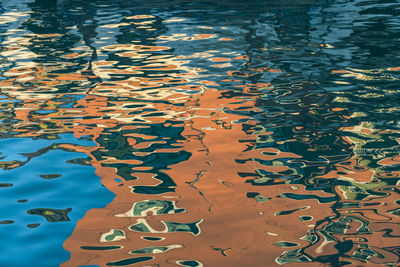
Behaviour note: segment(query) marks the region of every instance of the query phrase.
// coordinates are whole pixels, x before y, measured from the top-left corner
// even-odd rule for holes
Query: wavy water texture
[[[1,195],[0,236],[5,244],[0,255],[0,266],[26,266],[38,261],[41,266],[272,266],[276,265],[345,266],[396,266],[400,263],[399,232],[400,131],[398,117],[399,48],[395,43],[400,25],[400,5],[395,1],[246,1],[191,2],[183,1],[79,1],[22,0],[0,4],[1,107],[0,140]]]

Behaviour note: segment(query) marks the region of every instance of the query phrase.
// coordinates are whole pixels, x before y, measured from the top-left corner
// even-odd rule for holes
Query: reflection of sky
[[[316,44],[321,43],[330,45],[332,48],[324,50],[324,54],[334,57],[330,59],[337,61],[340,66],[348,66],[349,64],[348,59],[350,61],[355,50],[348,47],[341,47],[341,43],[353,33],[354,21],[359,15],[358,14],[361,8],[357,6],[355,2],[339,3],[333,3],[326,7],[318,7],[311,9],[308,14],[310,18],[309,24],[311,28],[310,33],[311,41]],[[332,14],[332,16],[321,16],[322,11],[325,14]]]
[[[2,161],[10,161],[14,160],[23,161],[27,160],[27,157],[22,154],[33,153],[37,151],[41,148],[47,147],[55,143],[62,143],[60,142],[71,144],[77,144],[89,146],[93,146],[96,144],[92,141],[86,140],[78,140],[71,135],[67,134],[62,134],[58,136],[60,136],[61,140],[58,139],[54,141],[43,139],[38,139],[34,141],[35,146],[32,146],[32,140],[28,138],[0,139],[0,151],[2,157],[7,157]],[[12,143],[12,146],[9,145]]]
[[[0,254],[0,266],[28,266],[35,262],[40,266],[57,266],[60,262],[69,258],[68,252],[63,249],[62,242],[72,233],[77,221],[83,217],[87,210],[97,207],[102,207],[113,199],[113,193],[100,186],[100,178],[94,174],[94,167],[75,164],[66,161],[87,157],[85,154],[55,150],[50,150],[46,153],[33,158],[25,165],[14,169],[0,171],[0,182],[5,182],[13,184],[13,186],[1,189],[0,221],[7,220],[14,220],[13,224],[0,226],[0,238],[4,245]],[[93,145],[92,141],[79,141],[71,135],[61,135],[59,139],[53,141],[40,139],[34,140],[29,138],[7,139],[0,140],[1,156],[8,156],[2,161],[15,160],[26,160],[27,158],[18,153],[31,153],[50,146],[56,142],[84,145]],[[63,209],[72,208],[68,215],[70,221],[49,223],[44,217],[27,214],[28,210],[38,208]],[[61,178],[45,179],[38,175],[60,174]],[[31,230],[26,225],[40,223],[39,227]],[[21,203],[16,201],[26,198],[27,202]]]

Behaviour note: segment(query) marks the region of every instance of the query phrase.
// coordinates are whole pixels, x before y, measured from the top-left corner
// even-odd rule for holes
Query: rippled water
[[[394,0],[292,1],[130,1],[18,0],[0,2],[0,120],[0,201],[0,266],[272,266],[276,265],[345,266],[398,266],[400,257],[399,235],[400,115],[399,95],[400,61],[400,3]]]

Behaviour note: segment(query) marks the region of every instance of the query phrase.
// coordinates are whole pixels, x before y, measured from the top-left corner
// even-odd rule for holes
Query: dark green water
[[[213,171],[195,171],[203,163],[196,155],[205,155],[209,166],[219,165],[213,153],[219,153],[217,158],[232,157],[231,163],[219,167],[237,175],[223,179],[225,184],[233,183],[231,194],[243,201],[236,210],[227,208],[226,216],[244,213],[241,219],[246,226],[246,203],[252,203],[251,208],[262,210],[267,217],[251,227],[262,229],[270,219],[277,225],[290,225],[279,229],[292,239],[271,239],[273,235],[265,234],[265,251],[254,254],[240,254],[243,262],[265,257],[264,266],[283,264],[342,266],[346,265],[363,266],[370,264],[397,266],[400,260],[399,244],[400,110],[400,3],[395,1],[117,1],[16,0],[0,2],[0,212],[0,266],[57,266],[66,261],[65,266],[89,265],[116,266],[152,264],[156,266],[216,266],[231,266],[229,250],[214,247],[214,240],[207,239],[207,224],[219,211],[213,183],[196,184],[206,172],[212,177]],[[165,216],[165,231],[152,231],[143,224],[115,219],[119,205],[123,211],[133,203],[144,205],[143,213],[131,214],[147,219],[147,208],[155,215]],[[121,231],[121,236],[143,231],[153,237],[141,237],[146,247],[129,246],[133,239],[95,242],[82,234],[97,226]],[[197,237],[189,243],[193,248],[206,246],[220,258],[207,262],[207,251],[201,248],[196,256],[184,241],[176,244],[153,243],[166,233],[179,239],[179,232],[187,232]],[[244,145],[236,154],[219,146],[218,133],[232,137],[232,147]],[[185,183],[169,172],[181,172],[186,161],[193,165]],[[122,247],[129,252],[124,259],[105,252]],[[186,207],[169,200],[163,196],[194,201]],[[298,227],[289,224],[285,216],[294,216]],[[139,182],[147,175],[153,176],[154,183]],[[233,252],[238,243],[225,243]],[[250,164],[258,164],[256,168],[244,168]],[[93,230],[100,237],[104,230]],[[264,155],[259,157],[249,153],[258,152]],[[91,215],[93,210],[104,215]],[[220,94],[207,98],[213,92]]]

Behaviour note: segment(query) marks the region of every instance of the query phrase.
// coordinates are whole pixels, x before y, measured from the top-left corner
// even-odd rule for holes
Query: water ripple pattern
[[[3,203],[0,209],[1,266],[110,266],[277,266],[286,264],[296,266],[398,266],[400,262],[399,232],[400,200],[399,54],[400,4],[396,0],[290,1],[145,1],[17,0],[0,3],[0,199]]]

